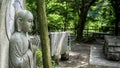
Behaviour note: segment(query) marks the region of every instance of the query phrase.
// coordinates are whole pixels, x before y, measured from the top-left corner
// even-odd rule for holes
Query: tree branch
[[[88,6],[89,7],[97,0],[91,0]]]

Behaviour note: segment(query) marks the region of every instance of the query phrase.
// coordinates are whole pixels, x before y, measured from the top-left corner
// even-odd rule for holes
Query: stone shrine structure
[[[51,51],[51,55],[58,65],[59,63],[59,59],[66,60],[70,59],[69,58],[69,53],[71,49],[71,44],[70,33],[68,32],[50,32],[49,35],[50,39]]]
[[[110,36],[106,35],[105,37],[105,41],[103,49],[103,51],[105,55],[105,56],[107,59],[116,61],[120,60],[120,36]]]

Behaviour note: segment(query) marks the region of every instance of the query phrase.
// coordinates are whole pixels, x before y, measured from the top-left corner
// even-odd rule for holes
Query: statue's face
[[[33,15],[30,13],[28,13],[23,22],[22,30],[25,32],[31,32],[32,31],[33,21]]]

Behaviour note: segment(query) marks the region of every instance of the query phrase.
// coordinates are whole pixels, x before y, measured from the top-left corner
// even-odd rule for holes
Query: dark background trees
[[[112,6],[114,5],[112,4],[116,2],[111,2],[114,0],[88,0],[90,1],[84,0],[85,1],[79,0],[53,0],[49,1],[51,0],[46,0],[46,5],[48,24],[49,31],[68,31],[68,29],[72,34],[76,34],[73,31],[75,30],[69,30],[71,29],[78,29],[77,32],[77,37],[81,39],[84,33],[84,29],[87,27],[85,26],[90,27],[87,25],[95,24],[93,25],[94,27],[98,21],[100,24],[101,20],[104,25],[103,20],[106,24],[113,25],[114,23],[111,24],[111,21],[112,23],[114,19],[116,19],[115,13],[117,13],[120,11],[118,10],[115,12],[115,9],[119,7],[114,8],[116,7]],[[32,11],[35,17],[37,16],[36,13],[36,1],[32,0],[27,0],[27,9]],[[117,14],[117,19],[119,15],[120,14]],[[119,3],[119,0],[115,3]],[[86,23],[81,23],[81,22],[85,22]],[[97,24],[97,25],[102,26],[98,24]],[[92,23],[90,24],[89,22],[90,22]],[[118,4],[113,4],[116,5]]]
[[[78,22],[76,29],[77,27],[77,36],[76,40],[79,41],[82,39],[83,35],[83,31],[85,26],[87,15],[89,10],[92,5],[93,4],[94,4],[96,0],[75,0],[75,4],[76,3],[80,4],[77,6],[75,6],[79,9],[77,10],[78,12],[77,11],[78,15],[79,19]]]
[[[112,5],[115,17],[114,24],[115,22],[115,35],[118,35],[119,31],[119,27],[120,17],[120,0],[110,0],[111,5]]]

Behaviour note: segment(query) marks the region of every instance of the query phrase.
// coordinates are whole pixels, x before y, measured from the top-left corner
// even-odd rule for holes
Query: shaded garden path
[[[104,45],[98,42],[95,42],[91,44],[79,43],[81,44],[77,43],[76,43],[72,41],[71,49],[70,56],[69,60],[65,61],[60,61],[59,65],[55,68],[117,68],[115,67],[101,66],[96,65],[92,65],[89,63],[90,55],[90,47],[94,45]]]

